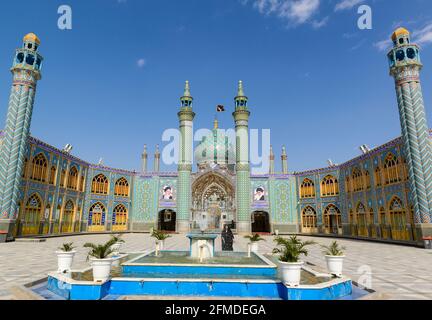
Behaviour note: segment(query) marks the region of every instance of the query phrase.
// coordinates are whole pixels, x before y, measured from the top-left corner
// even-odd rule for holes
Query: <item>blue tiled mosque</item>
[[[275,153],[270,149],[270,168],[267,174],[251,174],[249,156],[249,117],[253,110],[249,110],[247,97],[240,80],[233,115],[236,137],[234,146],[229,143],[228,137],[221,133],[216,119],[212,131],[194,149],[192,138],[193,121],[195,116],[191,91],[187,81],[178,111],[180,136],[178,168],[176,172],[160,172],[161,153],[156,148],[152,168],[148,168],[149,156],[145,147],[142,156],[142,167],[138,172],[106,167],[100,164],[93,164],[73,156],[68,148],[60,149],[29,135],[37,83],[41,78],[43,58],[39,53],[40,40],[32,32],[24,37],[22,47],[16,50],[12,68],[13,80],[6,123],[1,135],[0,172],[0,241],[10,241],[17,237],[29,237],[61,234],[103,232],[147,232],[152,228],[173,232],[185,233],[198,228],[199,220],[206,219],[209,228],[217,231],[228,223],[238,235],[252,232],[284,234],[294,233],[329,235],[416,244],[421,244],[423,237],[432,235],[432,164],[430,132],[427,126],[419,74],[422,67],[418,45],[410,43],[410,34],[405,28],[399,28],[392,35],[393,47],[388,54],[390,74],[394,77],[402,136],[371,150],[365,148],[360,156],[341,164],[303,172],[292,172],[288,170],[286,149],[282,148],[280,159],[283,172],[275,172]]]

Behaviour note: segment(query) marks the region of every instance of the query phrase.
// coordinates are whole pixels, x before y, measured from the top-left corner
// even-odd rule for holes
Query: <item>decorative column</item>
[[[285,146],[282,146],[282,153],[281,157],[282,163],[282,173],[284,174],[288,174],[288,170],[287,155]]]
[[[159,173],[160,169],[160,156],[159,145],[156,145],[156,150],[154,156],[154,167],[153,172],[158,173]]]
[[[181,98],[181,107],[178,113],[180,133],[179,159],[178,170],[177,195],[177,232],[188,232],[190,227],[191,195],[191,178],[192,164],[193,142],[193,121],[195,114],[192,109],[193,98],[190,92],[189,82],[187,80],[185,84],[184,94]]]
[[[235,121],[236,139],[236,179],[237,221],[237,230],[239,234],[251,233],[251,219],[250,204],[251,200],[250,183],[249,143],[248,121],[249,119],[250,113],[247,106],[248,98],[244,95],[242,81],[239,81],[237,96],[235,98],[235,111],[233,115]]]
[[[420,72],[423,66],[420,59],[419,48],[417,45],[410,42],[410,35],[409,31],[403,28],[399,28],[392,34],[393,47],[388,54],[390,69],[390,75],[394,77],[401,125],[402,136],[409,173],[409,180],[412,200],[414,208],[416,229],[418,242],[421,242],[421,236],[432,235],[431,213],[432,205],[432,149],[426,117],[420,81]],[[409,206],[407,202],[404,209],[409,210]]]
[[[18,215],[18,202],[21,179],[30,127],[37,81],[41,79],[41,66],[43,58],[38,52],[38,48],[40,44],[39,38],[35,34],[31,33],[22,38],[24,43],[22,48],[16,50],[16,52],[11,70],[13,77],[13,83],[10,95],[6,122],[0,156],[0,203],[1,207],[0,216],[0,231],[7,232],[7,238],[13,238],[13,228]],[[2,238],[0,234],[0,242]]]
[[[142,166],[141,171],[142,173],[146,173],[147,171],[148,156],[147,149],[147,145],[144,145],[144,149],[141,157],[142,161]]]
[[[272,146],[270,146],[270,151],[269,162],[270,160],[269,169],[269,174],[274,174],[275,172],[274,159],[275,159]]]

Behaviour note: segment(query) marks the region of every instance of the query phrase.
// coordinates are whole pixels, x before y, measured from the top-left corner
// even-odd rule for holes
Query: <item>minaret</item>
[[[141,157],[142,159],[142,173],[146,173],[147,171],[148,156],[147,149],[147,145],[144,145],[144,149]]]
[[[0,154],[0,202],[1,206],[0,217],[0,230],[7,230],[10,238],[14,223],[18,213],[18,198],[22,173],[30,127],[37,81],[41,79],[41,66],[43,58],[38,52],[40,41],[36,34],[30,33],[23,38],[23,47],[16,50],[16,52],[11,70],[13,77],[13,82],[9,100],[8,110],[3,141]]]
[[[248,124],[250,113],[247,106],[248,99],[244,94],[242,81],[239,81],[238,88],[238,92],[235,98],[235,111],[233,115],[235,121],[236,139],[236,184],[237,214],[237,229],[238,233],[249,233],[251,229],[251,220],[250,203],[251,199],[250,184],[249,144],[248,128]]]
[[[153,172],[158,173],[160,170],[160,156],[159,145],[156,145],[156,150],[154,156],[154,167]]]
[[[177,197],[177,232],[188,232],[189,228],[191,201],[191,178],[192,164],[193,142],[193,121],[195,114],[192,109],[193,98],[190,92],[189,82],[186,81],[183,95],[180,99],[181,103],[180,111],[178,112],[180,133],[179,159],[178,170]]]
[[[285,146],[282,146],[282,153],[281,157],[282,165],[282,173],[284,174],[288,174],[288,170],[287,155]]]
[[[390,66],[390,75],[394,77],[395,82],[402,134],[409,173],[409,178],[412,201],[414,206],[415,218],[415,222],[421,230],[419,233],[424,234],[432,235],[431,219],[432,199],[432,149],[429,134],[429,128],[427,124],[420,80],[420,72],[422,68],[418,46],[410,42],[410,33],[405,28],[399,28],[392,34],[393,47],[388,54]],[[429,229],[427,232],[425,227],[419,224],[429,224]]]
[[[269,167],[269,174],[274,174],[275,172],[275,165],[274,161],[275,157],[274,155],[272,146],[270,146],[270,151],[269,162],[270,160]]]

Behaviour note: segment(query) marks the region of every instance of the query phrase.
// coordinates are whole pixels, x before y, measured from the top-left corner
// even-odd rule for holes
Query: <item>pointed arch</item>
[[[356,209],[356,220],[358,228],[358,235],[361,236],[367,237],[368,236],[367,223],[367,213],[366,208],[362,202],[358,202]]]
[[[80,192],[84,192],[85,180],[85,176],[83,175],[82,174],[80,179],[79,186],[79,190]]]
[[[32,163],[32,168],[31,172],[30,179],[35,181],[44,182],[46,181],[47,173],[48,162],[47,159],[43,153],[39,153],[33,158]]]
[[[105,207],[102,203],[98,202],[97,202],[91,206],[89,210],[88,221],[89,231],[104,231],[105,227],[103,226],[105,225],[106,211]]]
[[[386,157],[384,163],[384,176],[385,184],[389,184],[396,183],[401,181],[401,175],[399,161],[395,154],[391,152],[389,152]]]
[[[63,169],[61,172],[60,177],[60,187],[65,187],[66,174],[66,170]]]
[[[305,178],[302,183],[300,187],[300,198],[304,199],[305,198],[314,198],[315,196],[315,189],[314,182],[311,180],[307,178]]]
[[[92,181],[92,185],[91,192],[95,194],[106,195],[108,194],[109,187],[109,183],[107,178],[106,176],[102,174],[99,174],[95,176]]]
[[[361,191],[364,189],[363,177],[363,173],[362,172],[358,167],[354,168],[352,172],[353,186],[353,190],[354,192]]]
[[[341,233],[342,229],[342,221],[341,212],[339,208],[334,204],[329,204],[325,207],[323,216],[324,220],[324,232],[327,233],[331,233],[336,234]]]
[[[74,190],[77,190],[78,184],[78,170],[74,165],[69,171],[67,184],[67,188]]]
[[[43,202],[41,198],[37,193],[33,193],[28,199],[25,206],[23,214],[23,218],[21,221],[22,225],[21,234],[24,235],[34,235],[39,233],[40,221],[41,223],[43,212]]]
[[[56,166],[51,166],[50,171],[49,180],[49,184],[53,185],[55,184],[56,176],[57,171]]]
[[[125,205],[123,204],[118,204],[114,207],[113,211],[112,222],[112,230],[115,231],[125,231],[127,230],[128,216],[128,211]]]
[[[365,189],[367,190],[371,189],[371,178],[370,174],[368,170],[365,170],[364,173]]]
[[[61,232],[64,233],[68,233],[73,232],[73,225],[75,213],[75,206],[72,200],[69,199],[65,204],[62,215],[61,222]]]
[[[335,177],[331,175],[326,175],[321,182],[321,196],[323,197],[327,197],[334,196],[339,194],[339,186],[338,181]]]
[[[388,207],[389,213],[391,232],[392,239],[397,240],[409,240],[409,234],[406,223],[407,219],[406,218],[406,209],[402,201],[398,196],[394,196],[390,202]]]
[[[306,206],[302,211],[302,232],[309,233],[316,233],[317,231],[317,217],[316,210],[311,206]]]
[[[115,186],[114,195],[119,196],[125,197],[129,197],[129,184],[126,178],[122,177],[116,181]]]
[[[380,187],[382,184],[382,175],[380,166],[377,166],[374,171],[374,179],[375,185],[376,187]]]

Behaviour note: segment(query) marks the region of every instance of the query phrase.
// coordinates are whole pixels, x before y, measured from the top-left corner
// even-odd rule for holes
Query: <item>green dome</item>
[[[195,150],[194,154],[196,163],[200,166],[205,165],[210,165],[214,163],[219,165],[226,166],[235,164],[235,154],[233,146],[229,141],[229,137],[226,135],[224,130],[213,129],[211,133],[204,137],[202,141],[198,145]]]

